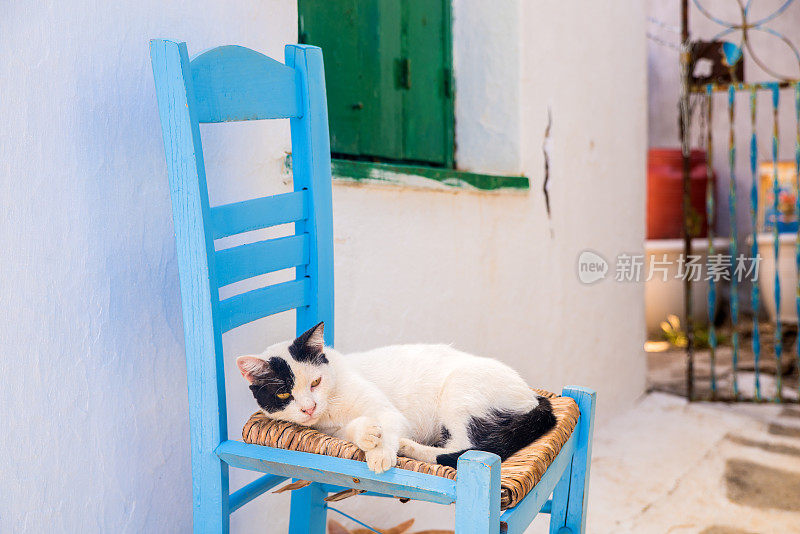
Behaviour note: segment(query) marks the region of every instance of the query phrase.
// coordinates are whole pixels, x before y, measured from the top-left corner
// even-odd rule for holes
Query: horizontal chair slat
[[[299,235],[267,240],[222,250],[216,252],[217,282],[220,287],[232,283],[263,274],[307,264],[309,260],[309,237],[307,233]]]
[[[231,45],[218,47],[200,54],[190,62],[196,110],[199,123],[212,123],[247,120],[287,118],[302,116],[299,105],[295,70],[282,63],[257,52],[240,46]]]
[[[365,462],[343,459],[329,456],[243,443],[229,440],[221,443],[216,450],[216,454],[229,465],[235,467],[350,488],[362,489],[387,495],[410,498],[443,504],[455,503],[455,481],[438,476],[420,473],[398,468],[391,469],[385,473],[377,474],[369,470]]]
[[[264,493],[286,480],[287,477],[266,474],[243,487],[230,495],[229,508],[231,513],[235,511]]]
[[[310,284],[307,278],[273,285],[257,289],[220,301],[219,311],[220,317],[220,328],[223,333],[242,325],[273,314],[308,305],[310,290]]]
[[[307,194],[305,190],[254,199],[220,206],[211,209],[212,236],[214,240],[241,233],[303,220],[307,218]]]

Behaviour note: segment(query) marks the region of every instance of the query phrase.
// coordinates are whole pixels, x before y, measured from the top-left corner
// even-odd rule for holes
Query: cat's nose
[[[314,404],[307,408],[302,408],[301,411],[307,415],[312,416],[316,408],[316,403],[314,403]]]

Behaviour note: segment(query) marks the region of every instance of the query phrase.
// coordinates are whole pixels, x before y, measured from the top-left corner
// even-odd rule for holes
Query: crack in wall
[[[544,176],[542,188],[548,220],[552,222],[551,213],[551,209],[549,191],[550,169],[550,156],[552,149],[551,129],[552,125],[552,111],[550,106],[548,106],[548,118],[543,141],[542,148],[544,159]],[[553,235],[553,231],[551,226],[551,238]]]

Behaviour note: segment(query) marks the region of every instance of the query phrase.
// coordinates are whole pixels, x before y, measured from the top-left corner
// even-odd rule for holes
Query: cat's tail
[[[437,463],[455,468],[459,456],[468,450],[480,450],[497,454],[503,461],[516,452],[542,436],[553,428],[557,423],[549,399],[542,397],[538,397],[539,404],[528,412],[517,413],[502,411],[494,411],[486,417],[472,419],[469,425],[469,436],[473,447],[457,452],[437,455]]]

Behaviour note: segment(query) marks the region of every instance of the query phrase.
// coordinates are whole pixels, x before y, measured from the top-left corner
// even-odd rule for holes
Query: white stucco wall
[[[453,0],[452,14],[453,58],[456,91],[455,96],[456,162],[459,169],[475,172],[516,175],[522,173],[520,109],[520,27],[521,3],[515,0],[504,0],[500,3]]]
[[[0,531],[189,532],[191,507],[185,368],[176,265],[166,174],[148,53],[148,40],[154,36],[186,40],[191,54],[222,43],[239,43],[281,58],[283,45],[296,39],[295,2],[139,2],[8,5],[0,32],[0,46],[9,53],[0,67],[0,146],[1,240],[5,247],[0,292],[0,370],[7,386],[0,388],[0,419],[5,423],[0,445],[0,480],[5,481],[0,507]],[[587,288],[578,282],[574,268],[578,252],[589,247],[609,258],[642,249],[644,217],[645,92],[643,10],[635,0],[599,6],[575,2],[529,5],[514,1],[494,3],[494,13],[474,3],[456,0],[454,7],[454,57],[456,65],[458,159],[465,168],[502,173],[522,172],[532,180],[532,191],[521,194],[450,193],[336,184],[334,197],[338,349],[348,351],[397,342],[452,342],[460,348],[499,358],[516,367],[531,384],[555,390],[570,382],[598,389],[600,420],[629,404],[643,390],[643,293],[641,287],[606,281]],[[281,122],[202,127],[212,204],[288,190],[290,177],[282,166],[288,146],[288,124]],[[291,313],[243,326],[225,336],[230,432],[235,438],[255,405],[231,363],[236,355],[256,350],[291,333]],[[341,506],[374,521],[418,515],[418,527],[441,526],[452,517],[452,508],[352,498]],[[288,496],[269,496],[233,515],[233,532],[285,532]],[[544,210],[542,145],[548,105],[553,113],[550,190],[552,218]],[[232,488],[252,477],[234,471]]]
[[[189,532],[191,524],[191,490],[186,403],[186,376],[176,261],[164,157],[147,42],[156,36],[187,40],[192,53],[223,43],[240,43],[282,58],[284,43],[296,40],[296,8],[292,0],[245,2],[135,0],[120,2],[13,2],[3,5],[0,38],[4,59],[0,63],[0,198],[0,239],[3,243],[0,326],[0,420],[3,424],[0,467],[0,532]],[[232,197],[278,181],[285,149],[289,147],[286,124],[218,128],[219,136],[209,136],[209,176],[219,197]]]

